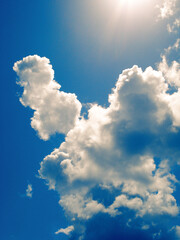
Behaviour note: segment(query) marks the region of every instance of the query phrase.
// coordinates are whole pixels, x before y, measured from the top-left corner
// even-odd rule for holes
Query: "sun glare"
[[[116,0],[117,2],[117,4],[121,5],[125,5],[131,7],[135,7],[133,8],[138,7],[145,4],[147,1],[148,0]]]

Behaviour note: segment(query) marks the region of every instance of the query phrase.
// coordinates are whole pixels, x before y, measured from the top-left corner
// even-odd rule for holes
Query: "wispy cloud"
[[[167,27],[169,33],[177,33],[180,26],[180,18],[176,18],[172,24],[168,24]]]
[[[33,190],[32,185],[30,184],[28,184],[26,191],[26,196],[30,198],[32,198]]]
[[[60,229],[56,232],[55,233],[56,235],[60,233],[67,234],[65,235],[70,235],[70,233],[74,230],[74,226],[69,226],[66,228],[62,228]]]
[[[179,16],[180,12],[180,6],[179,1],[175,0],[163,0],[164,1],[161,1],[159,5],[157,5],[158,10],[159,8],[159,12],[158,19],[165,20],[166,20],[167,24],[167,29],[170,34],[175,33],[173,34],[177,34],[180,26],[180,20]]]
[[[162,54],[162,61],[158,64],[158,68],[163,74],[168,84],[177,88],[179,88],[180,86],[180,64],[179,62],[174,60],[169,65],[168,62],[168,57],[171,53],[175,51],[176,51],[177,53],[180,48],[180,39],[177,39],[175,43],[164,50],[164,54]]]
[[[176,10],[176,8],[177,0],[163,0],[162,3],[163,4],[158,5],[159,11],[160,9],[160,13],[159,17],[163,19],[168,18],[174,15]]]

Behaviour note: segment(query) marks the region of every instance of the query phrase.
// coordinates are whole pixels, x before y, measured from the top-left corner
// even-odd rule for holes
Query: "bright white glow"
[[[137,6],[142,5],[148,1],[149,0],[117,0],[118,4],[127,5],[131,7],[133,6],[133,7]]]

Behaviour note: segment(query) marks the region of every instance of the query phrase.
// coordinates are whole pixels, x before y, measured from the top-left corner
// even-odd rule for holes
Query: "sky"
[[[180,6],[179,0],[35,0],[28,1],[20,0],[13,1],[1,0],[0,5],[1,43],[0,47],[1,57],[1,88],[0,101],[2,114],[0,120],[1,126],[0,197],[0,239],[5,240],[112,240],[134,239],[153,240],[175,240],[180,239],[180,113]]]

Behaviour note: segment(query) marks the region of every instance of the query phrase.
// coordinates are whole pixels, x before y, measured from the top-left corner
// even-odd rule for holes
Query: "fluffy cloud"
[[[30,184],[28,184],[26,191],[26,196],[30,198],[32,198],[33,188],[32,190],[32,185]]]
[[[28,106],[34,110],[34,115],[31,121],[31,125],[36,131],[37,129],[39,135],[42,139],[47,140],[51,134],[57,133],[67,133],[75,125],[78,120],[80,114],[81,108],[81,104],[77,99],[75,94],[66,93],[59,90],[61,86],[54,80],[54,72],[50,64],[48,59],[44,57],[42,58],[36,55],[32,56],[29,56],[20,61],[16,62],[13,68],[19,77],[18,84],[24,88],[22,96],[20,99],[21,103],[25,106]]]
[[[50,187],[58,191],[61,195],[60,203],[69,214],[76,218],[88,219],[100,212],[112,215],[117,215],[121,213],[120,208],[126,208],[133,209],[140,216],[147,214],[169,214],[173,216],[178,215],[178,208],[175,199],[172,194],[174,190],[173,184],[176,180],[175,176],[170,173],[168,157],[175,162],[179,159],[179,151],[174,151],[174,143],[175,139],[179,137],[179,127],[178,114],[176,111],[177,106],[173,103],[177,93],[171,95],[167,93],[168,89],[168,85],[161,72],[156,71],[149,67],[144,72],[136,66],[123,71],[112,93],[109,97],[110,106],[106,108],[94,104],[89,110],[87,119],[82,118],[73,129],[68,132],[65,142],[61,144],[59,148],[55,150],[41,162],[40,176],[48,181]],[[116,196],[113,202],[108,206],[104,206],[101,198],[100,202],[93,198],[92,190],[97,186],[110,192],[116,188]],[[158,158],[162,160],[160,164],[156,166],[155,159]]]
[[[122,216],[125,209],[134,212],[136,217],[163,215],[175,216],[180,212],[173,194],[175,189],[176,178],[171,172],[171,165],[177,163],[180,159],[180,147],[179,143],[180,135],[180,94],[178,73],[171,76],[170,71],[178,71],[175,65],[170,66],[163,60],[159,67],[159,72],[149,67],[144,71],[136,65],[129,69],[124,70],[120,75],[115,87],[109,97],[109,104],[107,108],[95,104],[90,106],[87,118],[79,118],[81,105],[74,95],[60,92],[53,78],[53,71],[47,59],[36,56],[30,56],[15,64],[14,68],[20,79],[19,84],[25,88],[21,100],[24,106],[29,106],[36,111],[32,120],[37,120],[36,113],[40,114],[37,122],[41,122],[41,127],[35,128],[44,139],[51,134],[57,131],[66,133],[65,141],[41,162],[39,173],[40,177],[46,180],[50,188],[56,190],[61,197],[59,203],[73,220],[88,220],[101,213],[113,217]],[[173,85],[176,90],[169,91]],[[108,195],[109,201],[104,200]],[[62,232],[61,228],[56,233]],[[62,102],[61,93],[64,97]],[[45,108],[44,103],[48,101]]]

